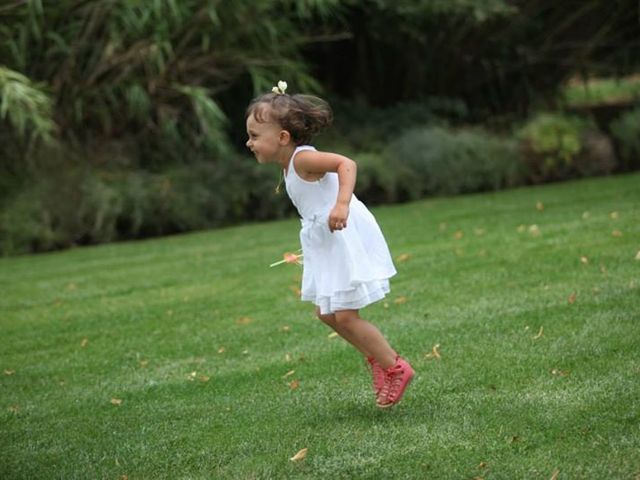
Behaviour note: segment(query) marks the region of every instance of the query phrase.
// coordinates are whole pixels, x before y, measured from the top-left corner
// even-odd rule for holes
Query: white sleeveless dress
[[[317,181],[306,181],[297,174],[295,167],[295,157],[298,152],[306,150],[315,150],[313,146],[304,145],[296,148],[292,155],[285,177],[286,191],[301,216],[302,227],[300,237],[303,254],[303,272],[301,292],[302,300],[312,302],[319,307],[322,314],[328,314],[343,310],[359,309],[381,299],[390,291],[389,280],[396,272],[389,250],[382,233],[374,217],[362,202],[353,195],[350,203],[347,228],[331,233],[328,224],[328,217],[338,197],[338,174],[330,171]]]

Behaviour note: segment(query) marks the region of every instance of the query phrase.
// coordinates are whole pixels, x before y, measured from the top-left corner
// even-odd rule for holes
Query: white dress
[[[382,233],[374,217],[362,202],[353,195],[349,207],[349,216],[347,220],[347,228],[330,233],[328,222],[328,217],[336,202],[339,186],[337,173],[329,172],[317,181],[306,181],[299,176],[295,168],[295,156],[299,151],[316,149],[311,146],[298,146],[293,153],[285,176],[286,190],[301,217],[302,226],[300,237],[303,254],[303,272],[301,294],[302,300],[312,302],[319,307],[322,314],[328,314],[343,310],[359,309],[383,298],[390,291],[389,280],[396,272],[389,250]]]

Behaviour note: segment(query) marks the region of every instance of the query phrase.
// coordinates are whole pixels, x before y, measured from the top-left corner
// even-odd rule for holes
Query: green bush
[[[612,135],[616,141],[618,147],[618,151],[625,170],[630,170],[640,168],[640,107],[625,113],[621,115],[611,123],[610,130]]]
[[[537,183],[609,173],[615,169],[617,162],[610,140],[596,128],[594,122],[581,117],[556,113],[542,113],[534,117],[515,134],[520,142],[520,152],[530,183]]]
[[[402,173],[400,182],[401,196],[409,200],[420,198],[426,195],[449,195],[461,193],[495,190],[519,184],[521,179],[515,143],[478,130],[465,130],[456,132],[436,127],[411,130],[392,142],[385,153],[389,170],[399,169]]]
[[[284,216],[290,211],[289,202],[273,192],[278,179],[273,170],[261,168],[252,160],[239,157],[231,157],[223,161],[213,162],[198,162],[153,173],[148,171],[90,167],[69,163],[39,172],[39,176],[26,184],[17,194],[4,199],[0,216],[0,251],[9,254],[46,251],[80,245],[103,243],[118,240],[140,238],[211,228],[250,219],[270,219]]]

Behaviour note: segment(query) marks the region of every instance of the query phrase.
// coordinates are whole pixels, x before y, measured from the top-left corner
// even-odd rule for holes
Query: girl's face
[[[259,122],[253,114],[248,116],[246,123],[248,138],[246,145],[252,152],[259,163],[270,163],[274,162],[281,163],[289,158],[285,150],[290,141],[290,136],[288,132],[282,129],[280,125],[271,121],[263,122]]]

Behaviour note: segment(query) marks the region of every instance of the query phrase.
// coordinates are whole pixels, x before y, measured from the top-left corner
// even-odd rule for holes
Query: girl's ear
[[[291,135],[289,131],[285,130],[281,130],[279,133],[279,141],[281,145],[287,145],[291,140]]]

